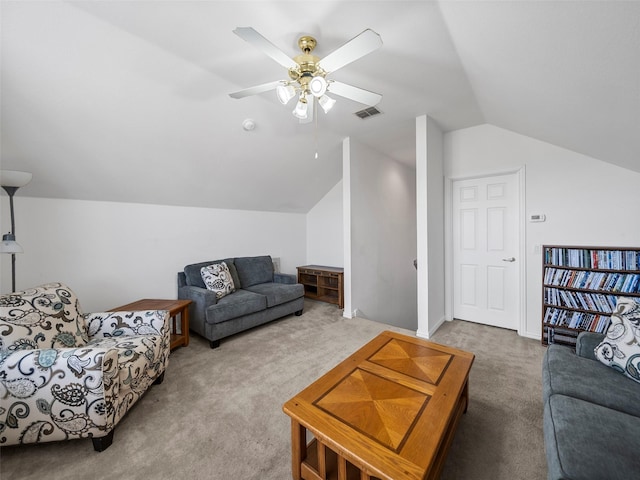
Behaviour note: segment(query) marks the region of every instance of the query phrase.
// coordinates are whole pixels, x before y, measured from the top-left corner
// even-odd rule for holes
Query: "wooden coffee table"
[[[295,480],[353,479],[362,480],[380,479],[387,480],[438,479],[459,421],[468,404],[468,377],[474,358],[474,354],[423,340],[388,331],[381,334],[283,405],[283,410],[291,419],[292,451],[292,473]],[[307,429],[315,438],[307,445]]]

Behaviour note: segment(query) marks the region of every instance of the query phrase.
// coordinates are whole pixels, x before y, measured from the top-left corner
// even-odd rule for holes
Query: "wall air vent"
[[[364,119],[377,115],[381,113],[376,107],[371,107],[355,112],[355,115],[362,119]]]

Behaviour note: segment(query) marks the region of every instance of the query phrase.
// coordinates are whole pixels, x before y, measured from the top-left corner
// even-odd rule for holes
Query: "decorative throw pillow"
[[[620,297],[611,318],[611,323],[604,339],[594,350],[596,357],[603,363],[624,374],[635,381],[640,383],[640,304],[629,298]]]
[[[20,292],[0,296],[0,349],[9,352],[16,350],[76,347],[86,345],[88,338],[86,328],[77,297],[68,287],[60,283],[51,283]]]
[[[225,262],[221,262],[221,263],[209,265],[201,268],[201,272],[202,278],[208,290],[215,292],[217,298],[219,299],[235,291],[235,287],[229,268]]]

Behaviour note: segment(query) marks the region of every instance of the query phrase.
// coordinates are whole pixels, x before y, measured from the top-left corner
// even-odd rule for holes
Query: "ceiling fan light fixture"
[[[324,77],[320,76],[314,76],[309,83],[309,88],[311,92],[315,97],[319,97],[323,96],[326,91],[327,87],[327,82]]]
[[[293,115],[305,123],[316,117],[315,107],[316,99],[326,114],[337,102],[332,98],[325,96],[326,92],[346,98],[365,105],[375,105],[381,101],[382,95],[331,79],[327,81],[326,76],[370,53],[382,46],[382,40],[379,34],[370,29],[366,29],[334,51],[322,58],[312,54],[317,43],[315,38],[306,35],[299,38],[298,45],[302,53],[292,58],[251,27],[238,27],[232,31],[244,40],[250,43],[287,69],[290,80],[283,79],[248,88],[229,94],[231,98],[241,98],[262,93],[267,91],[276,90],[276,95],[281,104],[287,104],[294,96],[299,96]]]
[[[295,95],[295,88],[291,85],[279,85],[276,89],[277,99],[285,106]]]
[[[292,113],[296,118],[301,119],[306,119],[307,117],[307,113],[308,107],[307,102],[305,98],[301,96],[298,102],[297,103],[295,108]]]
[[[323,109],[326,115],[336,103],[336,100],[326,95],[322,95],[319,99],[318,101],[320,105]]]

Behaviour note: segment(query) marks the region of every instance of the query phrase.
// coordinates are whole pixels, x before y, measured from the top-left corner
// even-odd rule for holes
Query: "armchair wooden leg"
[[[113,440],[114,430],[111,430],[108,434],[102,437],[93,437],[92,440],[95,451],[100,452],[104,451],[111,445]]]
[[[213,349],[218,348],[220,345],[220,340],[213,340],[211,341],[210,342],[210,348]]]
[[[164,370],[155,380],[153,383],[153,385],[158,385],[162,383],[164,379],[165,374]]]

